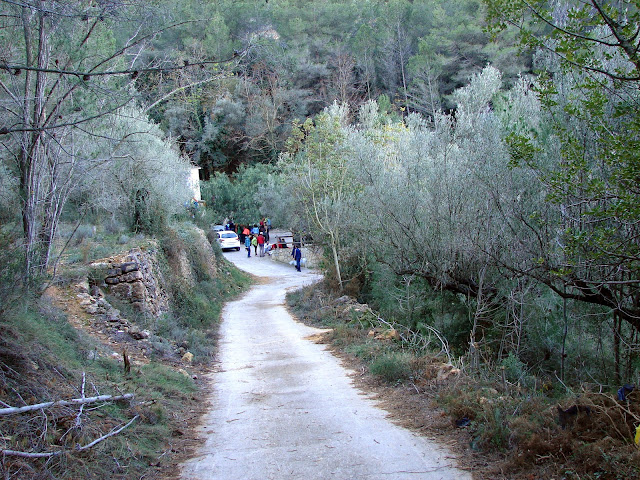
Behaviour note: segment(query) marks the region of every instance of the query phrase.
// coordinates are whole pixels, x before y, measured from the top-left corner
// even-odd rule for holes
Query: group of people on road
[[[244,244],[247,251],[247,256],[251,258],[251,248],[253,247],[255,256],[263,257],[267,254],[269,254],[272,247],[269,243],[269,239],[271,227],[271,219],[264,217],[258,223],[236,226],[232,220],[225,219],[224,225],[226,229],[237,233],[241,244]]]
[[[253,248],[255,256],[263,257],[266,255],[271,255],[271,250],[277,248],[287,248],[286,244],[281,245],[277,243],[269,244],[270,240],[271,220],[264,216],[259,222],[252,225],[236,225],[233,220],[225,219],[223,223],[226,229],[237,233],[239,238],[240,243],[244,245],[247,252],[247,257],[251,257],[251,249]],[[297,271],[301,271],[302,253],[298,244],[294,244],[291,254]]]
[[[264,217],[258,223],[243,225],[236,225],[233,220],[225,219],[223,224],[226,229],[237,233],[241,243],[244,243],[246,235],[251,235],[256,237],[261,233],[265,238],[266,243],[268,243],[271,229],[271,219]]]
[[[256,236],[247,229],[245,233],[243,230],[244,244],[246,248],[248,257],[251,257],[251,247],[254,247],[254,252],[256,256],[264,257],[265,253],[269,253],[271,247],[267,243],[265,236],[261,231]]]

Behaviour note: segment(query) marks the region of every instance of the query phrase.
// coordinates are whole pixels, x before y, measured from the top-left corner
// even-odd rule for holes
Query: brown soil
[[[135,340],[127,334],[106,327],[104,322],[87,313],[81,304],[73,287],[50,286],[46,293],[51,300],[52,304],[65,313],[70,324],[75,328],[91,336],[107,350],[112,350],[112,358],[124,363],[122,351],[126,351],[132,366],[149,364],[151,348],[148,342]],[[173,423],[179,425],[172,431],[172,436],[168,443],[168,449],[160,455],[157,463],[151,466],[150,478],[162,480],[174,480],[179,478],[179,464],[194,454],[200,442],[196,430],[208,408],[208,404],[193,396],[189,401],[182,403],[182,408],[178,411],[172,411]],[[206,376],[212,371],[212,366],[200,364],[186,365],[177,358],[163,358],[158,361],[175,370],[187,369],[194,379],[200,390],[206,390],[210,387]]]

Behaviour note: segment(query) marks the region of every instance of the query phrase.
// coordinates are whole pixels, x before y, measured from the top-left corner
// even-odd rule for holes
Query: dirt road
[[[296,479],[309,480],[346,479],[387,480],[422,479],[472,479],[469,474],[454,467],[455,461],[449,452],[418,436],[393,424],[385,418],[385,413],[353,386],[349,374],[325,348],[307,338],[319,331],[294,322],[283,305],[286,290],[316,281],[319,276],[305,269],[299,274],[293,266],[272,262],[269,258],[247,257],[245,250],[224,254],[240,268],[266,279],[239,300],[228,304],[224,310],[221,331],[218,371],[212,375],[211,409],[202,426],[203,443],[196,457],[182,465],[182,478],[186,480],[273,480]]]

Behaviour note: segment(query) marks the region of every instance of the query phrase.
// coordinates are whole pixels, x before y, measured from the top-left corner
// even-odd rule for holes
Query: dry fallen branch
[[[100,401],[111,402],[132,399],[135,396],[131,393],[117,396],[109,395],[103,395],[67,400],[62,400],[18,407],[0,408],[0,416],[18,414],[32,411],[51,407],[81,405],[91,403],[102,402]]]
[[[81,425],[81,419],[85,403],[81,404],[77,415],[76,418],[74,426],[78,429]],[[86,375],[84,371],[83,370],[82,376],[81,397],[83,399],[85,399],[85,389]]]
[[[93,441],[86,445],[77,448],[78,451],[86,450],[92,447],[106,439],[112,436],[116,435],[129,426],[137,419],[139,418],[139,415],[136,415],[128,422],[124,425],[115,429],[99,438]]]
[[[0,454],[6,456],[15,456],[25,458],[48,458],[61,455],[69,451],[70,450],[60,450],[52,452],[25,452],[6,449],[4,450],[0,450]],[[119,427],[85,445],[77,447],[71,451],[76,451],[78,452],[90,449],[97,444],[110,437],[116,435],[131,425],[139,416],[137,415],[128,422],[126,424]]]

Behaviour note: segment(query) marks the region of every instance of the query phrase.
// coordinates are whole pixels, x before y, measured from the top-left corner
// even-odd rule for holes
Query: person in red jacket
[[[261,233],[259,233],[258,238],[257,236],[259,255],[260,257],[264,257],[264,252],[265,238],[263,234]]]

